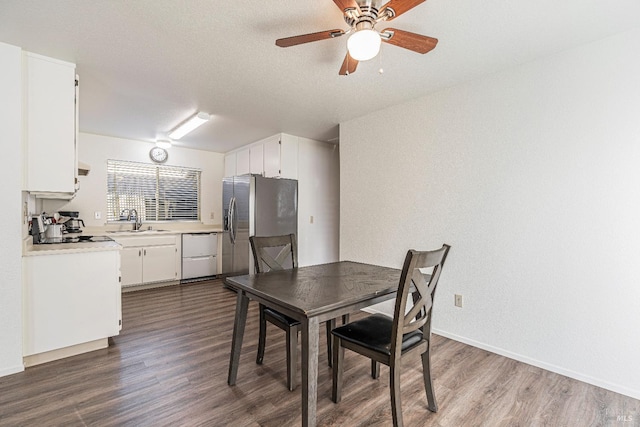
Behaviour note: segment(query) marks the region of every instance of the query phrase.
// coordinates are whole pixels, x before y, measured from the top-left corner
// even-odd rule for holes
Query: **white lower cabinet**
[[[76,346],[118,335],[121,323],[121,291],[119,277],[119,250],[108,250],[23,257],[24,277],[24,291],[23,295],[24,315],[23,354],[25,358]],[[27,366],[58,358],[56,356],[33,363],[26,363]]]
[[[177,249],[175,243],[174,245],[156,246],[150,246],[143,249],[143,283],[151,283],[179,279],[177,273],[176,265]]]
[[[179,280],[178,272],[179,256],[177,248],[177,238],[174,234],[170,236],[130,237],[116,237],[115,240],[124,247],[121,251],[121,263],[122,285],[124,287]]]
[[[130,286],[142,283],[143,274],[142,259],[142,248],[138,247],[134,247],[128,248],[124,247],[121,251],[121,264],[122,286]]]

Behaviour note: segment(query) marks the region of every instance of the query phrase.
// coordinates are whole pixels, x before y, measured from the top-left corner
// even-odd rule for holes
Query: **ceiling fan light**
[[[381,39],[379,34],[375,30],[369,29],[363,29],[358,31],[357,31],[350,36],[347,42],[347,48],[351,57],[358,61],[365,61],[374,58],[379,52],[381,44]]]

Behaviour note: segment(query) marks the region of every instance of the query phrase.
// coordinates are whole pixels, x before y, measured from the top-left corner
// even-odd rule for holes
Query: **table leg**
[[[302,423],[303,427],[314,427],[316,423],[317,393],[318,359],[319,345],[319,324],[318,319],[313,317],[302,321],[302,365],[301,369],[302,377]]]
[[[228,385],[235,385],[236,381],[240,355],[248,308],[249,299],[244,291],[238,290],[237,295],[236,311],[234,325],[228,375]]]

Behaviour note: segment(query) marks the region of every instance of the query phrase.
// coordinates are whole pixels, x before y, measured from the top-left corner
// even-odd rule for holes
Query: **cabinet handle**
[[[142,254],[142,250],[139,250],[139,256],[143,255]]]
[[[146,249],[143,250],[145,257],[146,255]]]

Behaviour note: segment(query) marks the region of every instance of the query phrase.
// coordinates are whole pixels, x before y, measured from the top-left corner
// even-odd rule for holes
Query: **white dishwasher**
[[[190,233],[186,234],[182,234],[182,280],[186,281],[203,278],[208,278],[217,274],[217,233]]]

